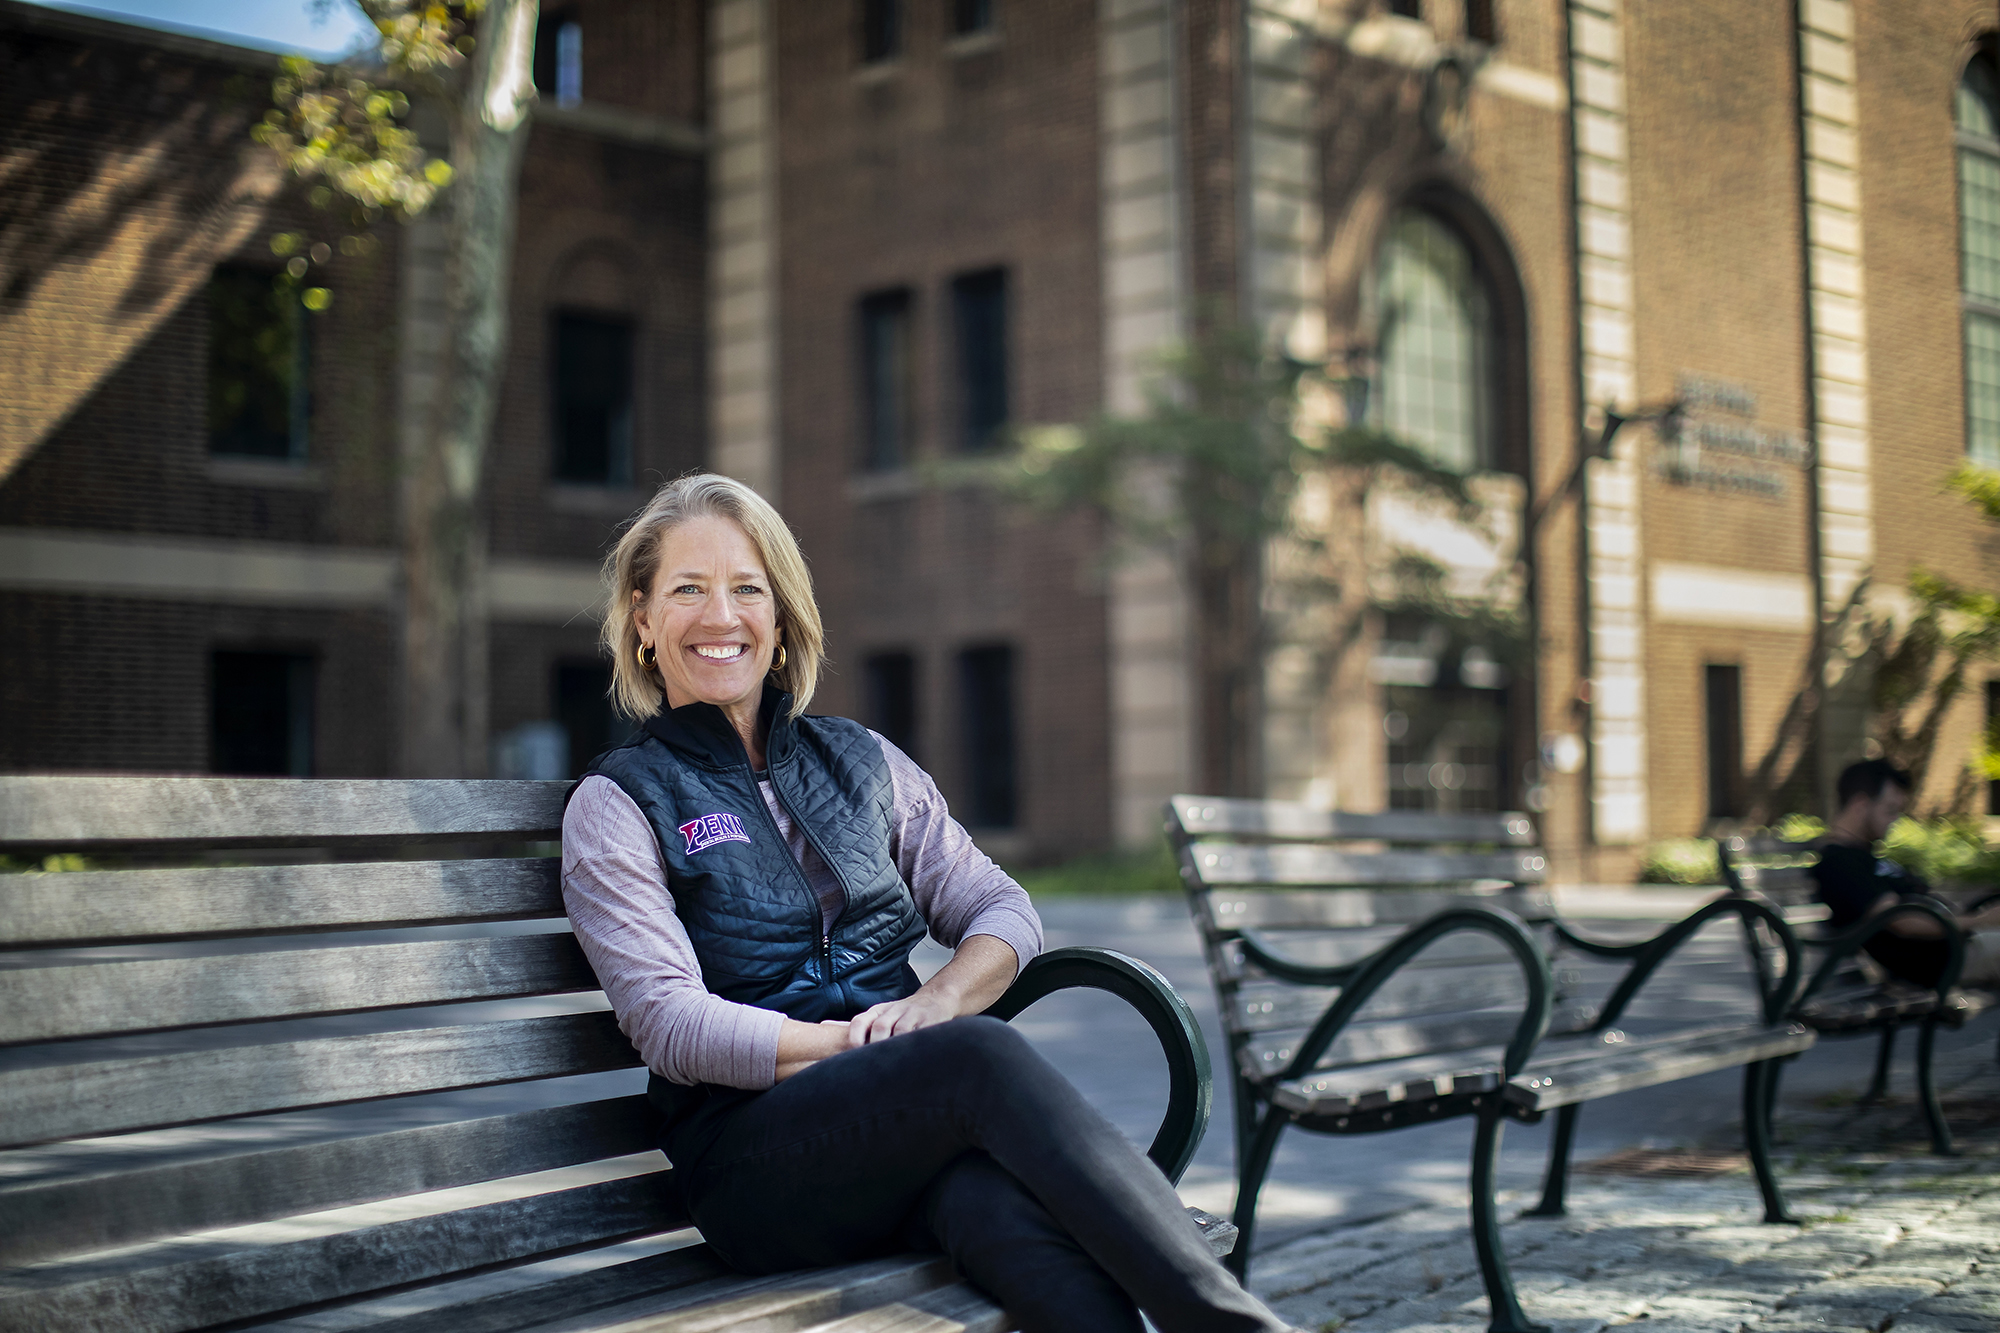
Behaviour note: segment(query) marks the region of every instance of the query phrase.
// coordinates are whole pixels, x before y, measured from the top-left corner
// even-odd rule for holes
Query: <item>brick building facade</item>
[[[1999,19],[1988,0],[1812,0],[1633,7],[1616,0],[588,0],[543,8],[582,86],[546,87],[524,170],[510,360],[489,486],[494,544],[493,732],[563,721],[578,748],[603,728],[587,616],[596,553],[655,480],[703,464],[759,485],[795,525],[817,576],[834,666],[819,699],[905,741],[998,852],[1041,859],[1147,838],[1163,796],[1198,783],[1192,601],[1164,558],[1109,560],[1091,519],[1033,520],[930,472],[1014,424],[1137,412],[1153,358],[1210,326],[1244,322],[1341,383],[1314,420],[1380,425],[1472,477],[1484,521],[1452,520],[1389,485],[1335,484],[1304,497],[1351,559],[1341,606],[1275,623],[1256,749],[1263,790],[1353,808],[1535,806],[1564,878],[1623,877],[1646,840],[1819,803],[1838,764],[1864,752],[1871,662],[1853,655],[1865,617],[1904,615],[1913,564],[1983,588],[2000,576],[1990,527],[1939,483],[1965,457],[2000,463],[2000,282],[1985,247],[2000,230],[2000,140],[1980,117]],[[387,772],[381,701],[395,686],[394,462],[408,400],[418,392],[435,231],[386,228],[374,256],[334,265],[337,302],[314,324],[312,441],[296,460],[218,456],[203,415],[203,287],[214,264],[257,264],[297,203],[240,145],[269,63],[246,52],[0,4],[7,146],[38,192],[0,221],[0,400],[0,422],[0,765],[211,768],[216,673],[288,655],[313,664],[316,773]],[[566,388],[563,346],[627,348],[626,443],[572,457],[560,424],[618,387]],[[1489,639],[1397,592],[1389,572],[1413,561],[1512,629]],[[1948,714],[1926,800],[1949,800],[1987,707],[1974,688]]]

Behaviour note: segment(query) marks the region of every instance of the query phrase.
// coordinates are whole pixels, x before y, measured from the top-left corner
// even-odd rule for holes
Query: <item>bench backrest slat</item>
[[[198,842],[212,848],[282,847],[511,839],[551,839],[559,836],[566,782],[423,781],[39,776],[0,778],[0,847],[98,851]]]
[[[1526,921],[1541,921],[1553,916],[1553,898],[1544,891],[1495,887],[1483,893],[1429,889],[1367,890],[1290,889],[1250,891],[1231,885],[1200,896],[1199,905],[1217,932],[1341,929],[1416,924],[1452,906],[1470,904],[1510,911]]]
[[[0,971],[0,1045],[475,1000],[597,990],[598,982],[572,934],[557,933],[232,954]]]
[[[559,858],[534,857],[470,860],[336,863],[243,867],[0,875],[0,947],[49,946],[151,941],[562,917]]]
[[[33,1268],[0,1290],[0,1328],[110,1328],[148,1333],[204,1327],[497,1264],[511,1263],[672,1228],[681,1220],[652,1175],[640,1175],[297,1240],[204,1253],[166,1270],[121,1271],[114,1258],[100,1281],[43,1287],[31,1286]]]
[[[1353,1024],[1343,1029],[1313,1068],[1320,1071],[1422,1055],[1499,1048],[1512,1037],[1520,1017],[1519,1004],[1442,1017]],[[1240,1046],[1239,1062],[1253,1075],[1266,1078],[1280,1072],[1292,1059],[1301,1030],[1290,1034],[1254,1034]],[[1583,1031],[1596,1018],[1597,1010],[1587,1003],[1571,1002],[1552,1010],[1551,1032]]]
[[[1186,849],[1204,884],[1213,887],[1228,885],[1314,885],[1332,887],[1387,885],[1444,885],[1496,881],[1520,884],[1540,882],[1546,875],[1546,859],[1533,851],[1433,853],[1406,851],[1360,853],[1299,844],[1235,845],[1204,840]]]
[[[0,1264],[20,1264],[73,1252],[130,1245],[178,1233],[233,1226],[457,1186],[643,1151],[654,1147],[655,1115],[643,1094],[208,1158],[1,1189]]]
[[[189,1123],[225,1117],[631,1067],[640,1061],[608,1011],[497,1022],[223,1048],[77,1065],[54,1065],[0,1072],[0,1104],[10,1108],[0,1127],[0,1146]]]
[[[1363,1006],[1355,1021],[1380,1021],[1521,1002],[1527,991],[1519,968],[1511,958],[1494,966],[1455,966],[1450,968],[1400,969]],[[1337,988],[1300,986],[1279,982],[1245,981],[1232,996],[1230,1022],[1234,1030],[1249,1033],[1310,1026],[1339,994]]]
[[[1298,803],[1177,795],[1170,799],[1178,823],[1189,838],[1219,835],[1240,839],[1373,840],[1391,842],[1531,845],[1534,839],[1532,822],[1519,813],[1443,815],[1415,812],[1360,813],[1324,810]]]

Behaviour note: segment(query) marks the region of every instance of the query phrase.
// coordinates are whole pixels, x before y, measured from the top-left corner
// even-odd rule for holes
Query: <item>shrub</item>
[[[2000,850],[1986,846],[1981,820],[1968,816],[1944,816],[1923,820],[1908,818],[1898,820],[1883,840],[1883,854],[1934,885],[1956,884],[2000,884]]]
[[[1714,844],[1709,839],[1691,838],[1657,840],[1647,846],[1641,863],[1640,882],[1659,884],[1706,885],[1720,883],[1721,875]]]
[[[1181,888],[1176,865],[1164,841],[1150,852],[1091,856],[1037,869],[1014,869],[1010,872],[1032,896],[1177,892]]]

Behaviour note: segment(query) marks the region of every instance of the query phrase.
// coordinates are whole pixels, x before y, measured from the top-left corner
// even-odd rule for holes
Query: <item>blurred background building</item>
[[[1341,386],[1327,414],[1387,429],[1471,481],[1480,516],[1446,515],[1394,487],[1304,492],[1367,576],[1343,626],[1274,608],[1253,787],[1349,808],[1538,809],[1562,878],[1624,878],[1647,839],[1819,805],[1833,771],[1865,750],[1873,677],[1862,622],[1904,613],[1911,566],[1992,588],[2000,559],[1978,514],[1940,486],[1964,459],[2000,466],[2000,97],[1991,0],[1703,0],[1630,8],[1615,0],[546,0],[536,54],[540,101],[522,180],[510,361],[490,475],[493,771],[560,777],[616,735],[592,638],[596,563],[617,525],[659,481],[703,465],[747,479],[779,503],[812,559],[835,660],[819,706],[863,719],[913,752],[996,853],[1041,860],[1148,839],[1166,794],[1201,787],[1190,597],[1165,559],[1110,560],[1094,519],[1031,519],[976,488],[935,484],[929,462],[991,451],[1009,426],[1138,413],[1159,354],[1219,325],[1245,324]],[[434,223],[379,228],[376,246],[331,262],[333,303],[317,314],[272,299],[270,241],[304,206],[249,141],[275,62],[246,48],[0,0],[0,767],[386,775],[395,760],[397,455],[444,259]],[[1929,799],[1947,799],[2000,689],[1979,679],[1943,715]],[[1460,613],[1433,616],[1395,580],[1420,568]]]

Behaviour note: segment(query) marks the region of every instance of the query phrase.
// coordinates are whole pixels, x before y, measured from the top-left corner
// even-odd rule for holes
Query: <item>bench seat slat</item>
[[[565,933],[408,942],[22,969],[0,972],[0,1045],[475,1000],[597,990],[598,982],[573,935]]]
[[[466,1299],[397,1317],[368,1322],[374,1333],[511,1333],[557,1323],[572,1329],[583,1316],[657,1300],[701,1283],[713,1285],[732,1272],[706,1244],[697,1244],[519,1288]]]
[[[1423,888],[1402,890],[1339,889],[1218,889],[1205,895],[1205,907],[1216,931],[1226,933],[1253,930],[1357,928],[1385,925],[1413,926],[1449,908],[1469,904],[1509,911],[1529,922],[1547,920],[1555,914],[1552,896],[1541,890],[1496,889],[1482,894],[1456,890]]]
[[[1395,851],[1359,853],[1301,844],[1252,845],[1201,842],[1190,845],[1184,853],[1205,885],[1315,885],[1332,887],[1386,885],[1451,885],[1490,881],[1539,884],[1546,875],[1546,859],[1536,851],[1472,852]]]
[[[1533,825],[1526,815],[1515,813],[1444,815],[1408,811],[1359,814],[1353,812],[1329,811],[1293,802],[1177,795],[1170,800],[1174,816],[1189,837],[1217,836],[1278,839],[1360,839],[1415,843],[1488,843],[1528,845],[1533,841]]]
[[[166,1126],[226,1117],[632,1067],[642,1063],[607,1011],[249,1046],[82,1064],[37,1067],[0,1073],[0,1103],[10,1110],[0,1121],[0,1143],[13,1145]]]
[[[128,1333],[176,1333],[475,1269],[674,1229],[683,1224],[658,1172],[318,1236],[175,1260],[171,1246],[162,1246],[158,1265],[83,1260],[10,1270],[0,1277],[0,1328],[116,1328]]]
[[[948,1260],[938,1255],[912,1254],[849,1265],[749,1279],[734,1276],[614,1307],[585,1320],[564,1320],[560,1326],[569,1333],[712,1333],[747,1328],[774,1333],[796,1333],[851,1313],[905,1300],[951,1285],[955,1280]]]
[[[0,1264],[17,1265],[69,1253],[136,1244],[164,1236],[232,1226],[522,1174],[645,1151],[655,1146],[654,1113],[643,1094],[481,1118],[16,1187],[1,1190]]]
[[[1401,1103],[1440,1097],[1488,1093],[1500,1088],[1504,1078],[1501,1045],[1442,1054],[1435,1053],[1374,1065],[1324,1072],[1276,1085],[1271,1100],[1286,1111],[1313,1116],[1343,1115],[1379,1110]]]
[[[803,1333],[1005,1333],[1017,1325],[985,1295],[963,1283],[812,1327]]]
[[[1597,1038],[1583,1038],[1572,1044],[1554,1039],[1538,1049],[1537,1057],[1509,1083],[1506,1094],[1510,1102],[1531,1110],[1546,1110],[1800,1052],[1812,1046],[1816,1035],[1803,1025],[1794,1023],[1768,1027],[1757,1024],[1674,1033],[1654,1040],[1632,1040],[1609,1052]]]
[[[98,776],[0,777],[0,848],[102,851],[158,846],[273,847],[430,842],[494,838],[541,840],[559,836],[567,783],[522,781],[285,779],[279,778],[181,778]]]
[[[0,945],[19,947],[189,939],[561,917],[563,912],[557,857],[469,860],[313,864],[309,865],[27,874],[0,876]]]

